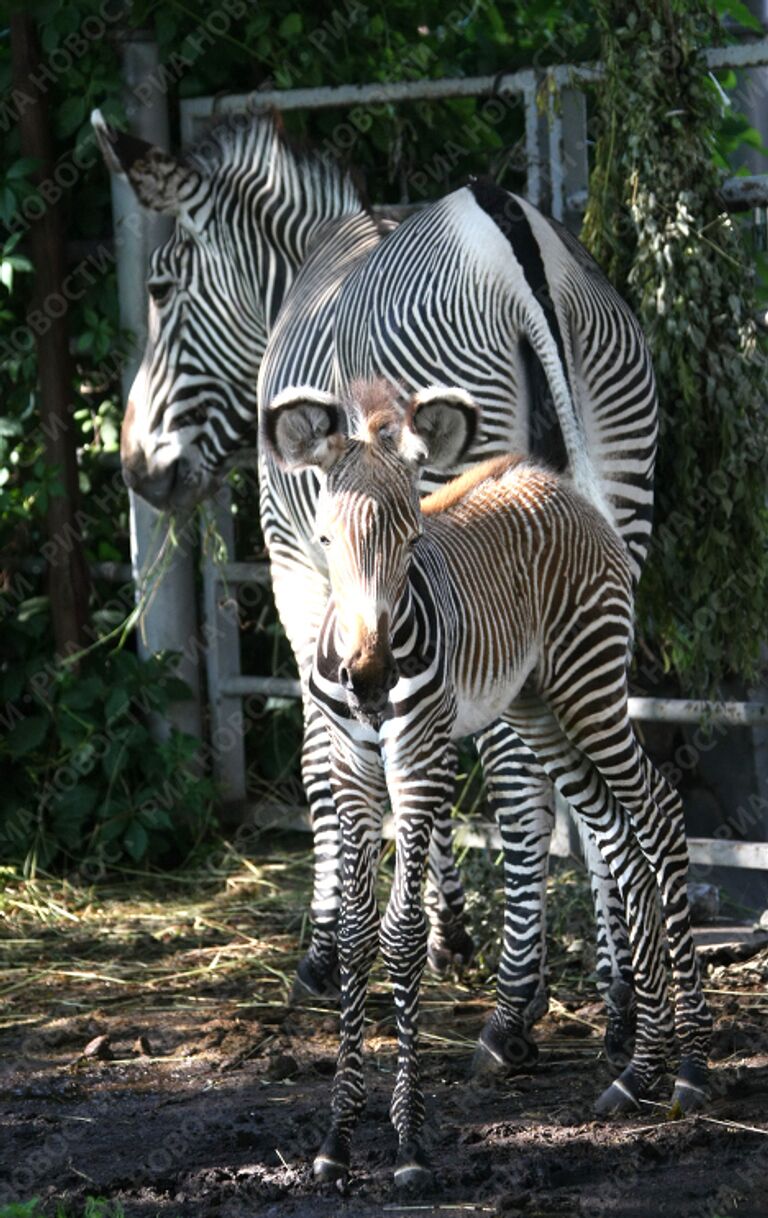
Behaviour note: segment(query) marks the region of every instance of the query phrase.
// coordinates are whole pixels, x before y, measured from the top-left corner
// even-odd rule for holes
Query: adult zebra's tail
[[[601,486],[597,471],[590,455],[583,421],[576,408],[568,371],[569,365],[564,337],[553,297],[553,285],[545,267],[541,241],[545,232],[551,245],[558,242],[557,235],[530,205],[497,185],[490,178],[473,179],[469,186],[479,207],[485,212],[507,244],[507,257],[496,264],[495,273],[504,275],[499,266],[510,267],[510,292],[515,312],[515,322],[540,364],[547,382],[561,432],[572,480],[576,488],[615,526],[614,514]]]

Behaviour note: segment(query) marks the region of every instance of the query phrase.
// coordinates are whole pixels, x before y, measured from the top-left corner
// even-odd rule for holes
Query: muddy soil
[[[737,960],[711,950],[706,983],[716,1016],[713,1062],[714,1098],[705,1116],[668,1121],[662,1095],[633,1119],[597,1123],[592,1117],[593,1101],[612,1076],[601,1052],[601,1008],[592,995],[557,988],[551,1012],[537,1028],[542,1058],[535,1073],[481,1085],[470,1078],[472,1044],[490,1007],[490,991],[481,979],[425,986],[423,1063],[428,1103],[428,1141],[438,1183],[431,1197],[400,1198],[390,1183],[395,1147],[387,1115],[395,1058],[391,1005],[383,984],[372,995],[367,1036],[369,1105],[355,1144],[352,1176],[345,1193],[312,1183],[310,1161],[325,1130],[338,1020],[331,1007],[292,1008],[285,1004],[285,983],[296,956],[298,938],[269,912],[279,901],[251,919],[242,889],[236,902],[203,915],[155,905],[111,921],[75,909],[73,923],[11,919],[4,944],[10,964],[2,984],[6,1006],[0,1030],[0,1206],[37,1195],[51,1211],[62,1200],[78,1214],[87,1195],[119,1201],[129,1218],[384,1218],[464,1215],[711,1218],[768,1216],[768,949]]]

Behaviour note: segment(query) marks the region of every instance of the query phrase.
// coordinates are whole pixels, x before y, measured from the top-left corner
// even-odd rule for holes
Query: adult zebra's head
[[[458,462],[474,439],[479,411],[466,391],[436,386],[416,393],[404,409],[398,403],[397,391],[383,380],[353,384],[349,398],[343,401],[309,388],[286,389],[272,402],[266,416],[264,432],[267,445],[289,470],[314,466],[324,474],[315,519],[316,537],[325,550],[337,621],[340,662],[338,679],[345,689],[351,710],[362,718],[374,719],[381,713],[399,676],[391,644],[414,550],[423,530],[418,488],[420,467],[449,468]]]
[[[255,437],[257,374],[269,331],[317,225],[329,217],[360,206],[354,187],[336,167],[315,156],[303,160],[288,146],[274,115],[250,112],[231,115],[211,129],[205,138],[184,156],[175,157],[134,137],[116,132],[95,111],[93,125],[109,170],[125,176],[141,206],[174,218],[174,234],[152,254],[148,279],[149,307],[146,348],[129,396],[121,437],[121,456],[126,483],[156,507],[185,510],[214,490],[229,457]]]

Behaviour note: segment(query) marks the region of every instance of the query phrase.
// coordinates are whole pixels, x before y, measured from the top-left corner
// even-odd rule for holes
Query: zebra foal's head
[[[417,480],[422,465],[446,469],[456,464],[473,441],[479,411],[468,394],[458,388],[434,387],[419,391],[403,406],[395,389],[384,380],[355,384],[345,401],[309,388],[286,389],[272,402],[265,418],[265,439],[270,449],[289,470],[313,466],[324,474],[315,519],[316,538],[325,549],[337,621],[340,662],[338,677],[354,713],[366,718],[379,716],[399,676],[391,642],[405,593],[412,553],[423,531]]]

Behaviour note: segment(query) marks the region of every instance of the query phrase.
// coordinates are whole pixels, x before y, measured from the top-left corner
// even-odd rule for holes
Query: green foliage
[[[187,687],[173,675],[173,655],[159,655],[144,663],[128,652],[96,650],[82,659],[78,668],[51,664],[46,597],[23,601],[7,628],[0,657],[0,715],[4,728],[0,744],[0,762],[7,776],[0,819],[0,854],[12,861],[25,861],[27,869],[76,864],[106,868],[123,863],[171,863],[181,861],[209,826],[214,784],[199,776],[195,763],[198,743],[174,729],[165,741],[157,742],[151,730],[152,715],[164,715],[170,704],[190,696]]]
[[[87,1197],[82,1208],[73,1209],[69,1206],[61,1205],[57,1206],[54,1218],[124,1218],[124,1211],[120,1203],[100,1198]],[[0,1206],[0,1218],[50,1218],[50,1212],[46,1212],[37,1197],[29,1201],[12,1203]]]
[[[757,302],[752,261],[737,223],[721,210],[717,193],[722,179],[714,137],[720,126],[721,95],[707,73],[702,50],[717,30],[711,11],[691,1],[670,6],[662,0],[596,0],[607,74],[600,95],[600,131],[584,235],[593,252],[638,314],[653,354],[660,396],[660,432],[654,537],[640,592],[641,625],[646,638],[690,690],[703,694],[716,690],[729,675],[754,676],[765,628],[768,587],[768,518],[766,511],[768,428],[765,409],[767,358],[752,317]]]

